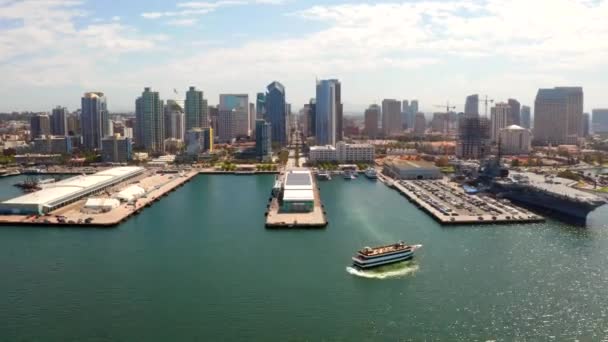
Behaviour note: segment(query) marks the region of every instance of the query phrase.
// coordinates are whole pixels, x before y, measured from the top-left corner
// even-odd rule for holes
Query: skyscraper
[[[146,87],[141,97],[137,100],[136,111],[138,130],[140,137],[142,140],[141,146],[149,153],[158,154],[164,153],[164,121],[163,114],[164,110],[163,102],[159,97],[159,93],[151,91],[150,87]]]
[[[544,144],[577,144],[578,140],[582,133],[581,127],[583,110],[583,91],[582,87],[558,87],[550,89],[539,89],[535,101],[534,126],[534,138],[537,143]]]
[[[378,126],[381,115],[381,107],[375,104],[371,104],[369,108],[365,110],[365,119],[364,117],[365,125],[365,132],[369,139],[374,139],[378,138],[379,131]]]
[[[413,129],[415,136],[419,137],[423,137],[425,135],[426,129],[426,119],[424,113],[418,112],[415,116],[415,120]]]
[[[237,124],[237,118],[236,111],[232,110],[219,110],[218,121],[218,137],[220,142],[231,142],[232,140],[237,138],[236,128]]]
[[[499,138],[500,130],[509,126],[510,126],[510,122],[512,113],[513,113],[509,104],[501,102],[496,104],[491,110],[491,124],[490,137],[492,142],[497,143]]]
[[[287,145],[287,131],[286,127],[287,123],[287,115],[285,106],[286,100],[286,94],[285,87],[279,82],[275,81],[267,86],[267,90],[265,106],[268,121],[270,122],[272,131],[271,138],[273,143],[278,143],[281,147]]]
[[[185,129],[189,130],[196,127],[203,128],[209,127],[209,122],[207,106],[207,101],[204,99],[203,92],[198,90],[192,85],[186,93],[185,108],[184,107],[185,119]]]
[[[272,133],[271,124],[262,119],[258,119],[260,120],[256,120],[256,156],[262,160],[267,160],[271,158],[272,152],[272,142],[271,135]]]
[[[67,117],[68,115],[67,110],[65,107],[58,106],[52,110],[51,121],[51,134],[61,136],[68,136]]]
[[[521,106],[520,104],[517,100],[513,99],[508,99],[508,104],[510,108],[508,126],[513,125],[520,125],[521,121],[520,116],[520,112]]]
[[[341,105],[339,102],[340,81],[333,79],[331,80],[323,80],[317,81],[316,88],[316,109],[315,120],[316,118],[315,131],[316,143],[319,145],[330,145],[334,146],[338,140],[339,135],[338,133],[342,128],[338,125],[338,121],[340,120],[338,112]]]
[[[221,94],[219,106],[220,118],[224,112],[232,111],[230,123],[232,125],[230,133],[232,135],[229,140],[234,138],[245,137],[249,135],[249,108],[250,110],[249,102],[249,98],[247,94]],[[220,133],[229,131],[222,128],[221,124],[227,122],[224,120],[219,120],[218,127]]]
[[[521,125],[523,128],[530,129],[531,127],[531,110],[529,106],[522,106],[521,109]]]
[[[416,115],[419,111],[419,107],[418,100],[412,100],[410,103],[408,111],[408,121],[406,124],[408,128],[413,129],[415,125],[415,117]]]
[[[589,113],[583,113],[582,118],[582,137],[588,137],[590,134],[590,117]]]
[[[408,125],[409,120],[410,108],[409,101],[407,100],[403,100],[402,103],[401,116],[402,114],[402,127],[403,129],[410,128]]]
[[[402,132],[401,108],[401,104],[399,101],[392,99],[384,99],[382,102],[382,130],[385,137],[396,135]]]
[[[30,122],[30,135],[32,140],[39,137],[43,135],[50,135],[51,131],[50,123],[50,119],[48,115],[44,114],[38,114],[31,117]]]
[[[186,133],[186,154],[193,156],[197,156],[204,152],[213,152],[213,129],[209,127],[207,128],[199,128],[197,127],[190,130]]]
[[[604,133],[608,132],[608,108],[604,109],[592,109],[592,127],[593,133]]]
[[[177,139],[183,142],[185,138],[185,117],[183,108],[174,100],[167,100],[164,109],[164,122],[165,139]]]
[[[479,116],[479,97],[478,93],[473,95],[467,96],[465,104],[465,116]]]
[[[83,148],[90,150],[102,148],[102,139],[108,131],[109,119],[108,115],[106,98],[102,92],[86,92],[81,100],[81,130],[83,138]]]
[[[267,120],[266,119],[266,110],[265,105],[266,97],[265,93],[257,93],[256,96],[256,120],[261,119]]]
[[[252,138],[255,134],[256,123],[255,123],[257,116],[257,114],[255,110],[255,104],[253,103],[249,103],[249,119],[248,117],[249,123],[249,134]]]

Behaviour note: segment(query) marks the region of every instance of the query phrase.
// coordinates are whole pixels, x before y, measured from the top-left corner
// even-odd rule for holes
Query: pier
[[[406,198],[443,225],[484,224],[492,224],[529,223],[544,222],[544,218],[527,210],[517,206],[505,200],[499,200],[485,194],[473,195],[466,194],[462,188],[446,181],[434,180],[409,180],[403,181],[393,180],[383,176],[382,181],[389,184]]]
[[[320,197],[320,192],[316,181],[309,170],[299,170],[289,170],[279,176],[278,180],[283,186],[279,195],[270,198],[266,214],[266,227],[279,229],[286,228],[322,228],[326,227],[328,223]],[[283,202],[292,200],[292,207],[303,208],[307,208],[305,210],[296,212],[292,211],[286,211],[281,205],[280,195]],[[292,171],[301,174],[290,174]]]

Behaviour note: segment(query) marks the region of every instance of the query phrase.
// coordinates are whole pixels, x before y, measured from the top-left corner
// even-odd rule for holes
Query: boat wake
[[[416,272],[420,267],[412,261],[407,261],[401,263],[385,266],[369,270],[361,270],[350,266],[345,268],[349,274],[363,278],[374,279],[381,279],[396,278],[403,277]]]

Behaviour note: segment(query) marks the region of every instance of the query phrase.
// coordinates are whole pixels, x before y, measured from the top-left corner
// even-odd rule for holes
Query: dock
[[[313,192],[314,198],[313,208],[311,212],[305,212],[289,213],[281,212],[278,198],[273,196],[269,200],[266,213],[266,228],[277,229],[296,228],[294,229],[322,228],[326,227],[328,223],[323,207],[317,182],[316,181],[310,172],[309,173],[312,189],[309,189]],[[285,175],[280,175],[278,180],[283,184]]]
[[[411,202],[427,213],[438,222],[443,225],[484,224],[504,224],[544,222],[544,218],[523,208],[517,206],[506,200],[495,199],[491,196],[483,194],[472,195],[466,194],[461,187],[443,180],[391,180],[384,176],[383,181],[389,184]]]
[[[138,199],[133,203],[122,203],[117,207],[107,212],[93,213],[88,213],[81,210],[86,200],[81,200],[53,211],[46,215],[41,215],[37,216],[31,215],[0,215],[0,225],[24,225],[33,226],[37,225],[54,226],[97,227],[114,227],[125,221],[129,218],[140,213],[145,208],[150,206],[157,201],[188,182],[199,173],[196,170],[182,175],[153,173],[144,175],[140,177],[118,185],[111,189],[101,196],[109,198],[112,194],[117,193],[131,185],[136,184],[148,189],[144,197]],[[90,222],[86,222],[88,218]]]

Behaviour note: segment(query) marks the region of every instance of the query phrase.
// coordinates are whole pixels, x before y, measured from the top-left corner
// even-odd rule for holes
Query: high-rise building
[[[193,156],[197,156],[202,153],[207,152],[213,152],[213,129],[209,127],[207,128],[194,128],[188,131],[186,135],[186,154]]]
[[[101,149],[102,147],[102,139],[109,130],[109,114],[108,114],[106,98],[104,94],[100,92],[87,92],[81,99],[81,130],[83,138],[83,147],[88,150]]]
[[[415,124],[415,117],[416,115],[419,111],[419,105],[418,100],[412,100],[409,106],[408,121],[406,124],[408,128],[413,129]]]
[[[102,141],[102,158],[104,162],[122,163],[126,163],[132,159],[132,143],[130,138],[126,137],[122,137],[117,134],[116,135],[105,137]]]
[[[338,113],[342,104],[339,102],[340,82],[334,79],[331,80],[323,80],[317,81],[316,88],[316,112],[315,117],[316,121],[315,128],[315,134],[317,145],[335,145],[341,135],[339,132],[343,127],[337,123],[341,119]]]
[[[501,129],[499,134],[501,143],[500,148],[502,154],[511,155],[528,154],[531,149],[531,134],[530,130],[516,125],[512,125]]]
[[[415,136],[419,137],[423,137],[425,135],[426,129],[426,119],[424,113],[418,112],[415,116],[415,120],[413,129]]]
[[[478,94],[474,94],[466,97],[465,108],[465,116],[479,116],[479,96]]]
[[[581,128],[582,130],[582,137],[588,137],[590,134],[590,114],[588,113],[583,113],[582,118]]]
[[[208,110],[210,121],[211,128],[213,128],[213,132],[218,132],[218,128],[219,114],[218,106],[208,106]]]
[[[365,125],[365,133],[369,139],[376,139],[379,135],[379,131],[378,126],[381,115],[381,107],[375,104],[371,104],[369,108],[365,110],[365,119],[364,117]]]
[[[68,113],[65,107],[58,106],[52,110],[51,121],[51,134],[59,136],[64,136],[68,135],[68,126],[67,119]]]
[[[48,115],[44,114],[37,114],[32,116],[30,120],[30,135],[32,140],[41,136],[50,135],[51,131],[50,123],[50,119]]]
[[[582,134],[581,128],[583,109],[583,91],[582,87],[558,87],[550,89],[539,89],[535,101],[534,126],[534,138],[537,143],[542,144],[578,144],[578,139]]]
[[[167,100],[164,109],[164,113],[165,139],[175,139],[179,140],[184,141],[185,131],[185,117],[183,108],[174,100]]]
[[[269,160],[272,155],[272,141],[271,137],[272,131],[271,124],[262,119],[258,119],[260,120],[256,120],[256,156],[262,160]]]
[[[608,108],[604,109],[592,109],[592,127],[593,133],[608,133]]]
[[[219,110],[218,121],[218,137],[220,142],[231,142],[232,140],[237,138],[236,128],[237,122],[237,113],[233,110]]]
[[[510,105],[506,103],[501,102],[496,104],[491,110],[491,127],[490,134],[491,142],[497,143],[498,142],[500,130],[509,126],[509,122],[512,118],[510,116],[512,113]]]
[[[255,134],[255,130],[256,126],[255,122],[257,117],[257,115],[255,111],[255,104],[253,103],[249,103],[249,116],[248,120],[249,124],[249,134],[252,138]]]
[[[445,134],[449,133],[450,128],[450,124],[449,117],[450,113],[441,112],[437,112],[433,114],[433,117],[431,123],[431,128],[433,132],[435,132]]]
[[[520,114],[521,107],[520,102],[514,99],[508,99],[508,104],[510,108],[508,125],[520,125],[521,121]]]
[[[201,128],[209,127],[209,120],[208,116],[207,103],[203,96],[203,92],[197,89],[192,85],[186,93],[186,97],[184,109],[185,117],[185,129],[189,130],[196,127]]]
[[[53,136],[47,135],[34,139],[34,152],[41,154],[71,154],[73,150],[72,141],[70,137],[64,136]]]
[[[522,106],[521,109],[521,125],[523,128],[530,129],[531,127],[531,108],[528,106]]]
[[[220,138],[222,138],[222,132],[226,133],[230,132],[230,140],[234,138],[245,137],[249,136],[249,98],[247,94],[221,94],[220,97],[219,109],[220,113],[220,117],[222,117],[222,113],[230,112],[231,117],[229,122],[231,126],[222,128],[221,125],[227,122],[226,120],[220,120],[218,124],[219,125],[218,129],[220,134]]]
[[[404,129],[411,128],[407,125],[409,121],[410,108],[409,101],[407,100],[403,100],[402,103],[401,116],[402,114],[402,128]]]
[[[256,96],[256,120],[261,119],[266,119],[266,108],[265,104],[266,100],[266,96],[265,93],[257,93]],[[256,124],[257,126],[257,121]]]
[[[72,114],[67,117],[67,134],[71,136],[78,135],[82,134],[81,133],[80,116],[76,114]]]
[[[382,102],[382,130],[385,137],[389,137],[393,135],[397,135],[402,132],[401,111],[401,104],[399,101],[392,99],[384,99]]]
[[[490,151],[490,121],[485,117],[482,118],[472,112],[469,115],[465,114],[460,118],[459,125],[459,131],[456,149],[456,154],[459,158],[466,159],[481,159],[488,155]]]
[[[163,118],[164,108],[163,102],[159,97],[159,93],[151,91],[150,87],[146,87],[143,92],[141,97],[136,102],[136,117],[139,137],[141,140],[140,146],[149,153],[154,154],[159,154],[164,153],[164,116]]]
[[[267,86],[267,90],[265,106],[267,119],[271,125],[272,132],[271,137],[273,143],[278,143],[281,147],[287,145],[287,115],[285,106],[286,100],[286,94],[285,87],[280,83],[275,81]]]

